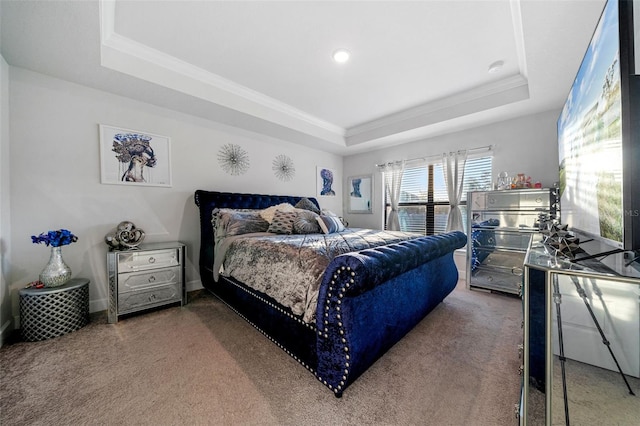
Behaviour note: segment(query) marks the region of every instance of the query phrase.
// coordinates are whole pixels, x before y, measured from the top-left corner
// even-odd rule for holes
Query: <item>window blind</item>
[[[436,234],[445,232],[448,213],[450,209],[442,162],[434,162],[429,164],[412,167],[405,167],[402,180],[399,213],[400,227],[402,231],[421,233],[427,235]],[[463,196],[461,206],[464,221],[466,227],[466,195],[468,191],[483,190],[491,188],[492,180],[492,155],[473,158],[468,158],[464,170]],[[388,202],[385,217],[391,211]]]

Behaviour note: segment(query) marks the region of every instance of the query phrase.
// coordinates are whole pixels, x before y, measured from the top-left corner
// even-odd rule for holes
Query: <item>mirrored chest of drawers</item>
[[[185,272],[185,245],[178,242],[168,242],[165,243],[144,244],[135,249],[121,250],[111,250],[107,252],[107,269],[109,285],[108,323],[117,323],[119,316],[174,303],[186,304]]]
[[[524,259],[531,234],[539,231],[539,214],[546,214],[555,216],[559,214],[559,202],[556,195],[557,191],[554,187],[545,189],[523,189],[469,192],[467,196],[468,230],[466,278],[468,288],[490,290],[506,293],[517,294],[521,293]]]

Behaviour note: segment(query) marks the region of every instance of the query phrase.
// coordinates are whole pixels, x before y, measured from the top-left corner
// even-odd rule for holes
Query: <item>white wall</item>
[[[316,196],[316,165],[336,169],[336,197],[319,199],[322,207],[341,213],[347,175],[374,173],[374,215],[344,214],[352,226],[382,228],[382,182],[374,164],[399,159],[421,157],[446,151],[495,144],[494,171],[524,172],[548,186],[557,180],[556,112],[552,111],[398,146],[343,158],[339,156],[254,134],[195,117],[52,78],[3,64],[0,77],[3,81],[0,161],[2,161],[0,211],[2,254],[2,280],[0,287],[3,304],[1,320],[5,323],[17,314],[17,290],[36,278],[50,256],[47,247],[32,244],[29,236],[52,229],[67,228],[80,237],[79,241],[63,249],[64,257],[75,275],[90,278],[91,311],[106,310],[107,291],[104,235],[122,220],[130,220],[147,233],[147,242],[179,240],[187,244],[187,281],[189,289],[198,288],[197,254],[199,243],[198,213],[192,195],[196,189]],[[100,184],[98,124],[106,124],[169,136],[172,144],[173,188],[104,185]],[[217,158],[218,150],[226,143],[239,144],[249,153],[250,170],[243,176],[230,176],[220,169]],[[272,174],[272,159],[279,154],[287,154],[294,162],[297,174],[291,182],[282,183]],[[11,300],[11,313],[6,312]]]
[[[381,175],[374,165],[396,160],[419,158],[450,151],[491,145],[495,145],[493,165],[494,179],[500,171],[506,171],[512,176],[520,172],[531,176],[533,181],[539,181],[546,187],[552,186],[558,179],[558,158],[556,122],[560,110],[546,112],[501,122],[402,145],[345,157],[343,164],[345,177],[356,175],[374,173],[374,187],[373,214],[345,214],[350,226],[381,229],[383,225],[383,186]],[[347,190],[345,181],[343,191]]]
[[[106,310],[107,285],[104,235],[122,220],[131,220],[146,233],[146,242],[179,240],[187,244],[187,288],[198,288],[199,215],[192,199],[195,189],[310,196],[316,195],[316,166],[330,167],[337,172],[336,182],[342,182],[342,160],[339,156],[260,136],[191,116],[59,80],[18,68],[10,68],[11,205],[11,253],[10,288],[13,294],[13,313],[17,315],[17,290],[36,278],[50,256],[46,246],[32,244],[30,236],[53,229],[66,228],[79,236],[79,242],[63,247],[63,256],[75,275],[90,278],[91,311]],[[171,138],[173,188],[108,185],[100,184],[99,140],[98,123],[164,135]],[[240,177],[228,175],[218,165],[217,152],[226,143],[239,144],[250,156],[250,170]],[[278,154],[286,154],[293,160],[296,171],[293,181],[282,183],[272,172],[272,161]],[[321,206],[342,214],[342,186],[335,185],[336,197],[319,199]]]
[[[4,58],[0,55],[0,348],[13,328],[11,304],[11,295],[9,289],[9,275],[11,259],[10,246],[11,242],[10,219],[10,186],[9,127],[9,67]]]

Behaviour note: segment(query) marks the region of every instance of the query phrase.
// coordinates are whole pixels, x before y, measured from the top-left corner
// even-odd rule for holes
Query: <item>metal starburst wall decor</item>
[[[225,144],[220,150],[218,154],[218,161],[224,171],[232,175],[240,175],[245,173],[249,167],[249,158],[247,152],[238,145],[232,144]]]
[[[282,181],[288,181],[292,180],[295,175],[295,169],[294,164],[290,157],[286,155],[281,154],[274,158],[272,165],[272,169],[276,177]]]

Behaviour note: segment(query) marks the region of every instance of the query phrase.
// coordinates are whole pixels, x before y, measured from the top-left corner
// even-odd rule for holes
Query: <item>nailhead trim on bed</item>
[[[325,319],[323,324],[328,325],[328,320],[331,304],[333,299],[332,296],[335,290],[336,281],[344,274],[352,277],[348,279],[339,280],[344,284],[338,289],[337,298],[335,301],[335,307],[338,329],[338,333],[342,336],[341,341],[344,345],[343,349],[344,353],[343,366],[344,374],[339,385],[335,386],[329,384],[319,376],[317,376],[320,381],[337,395],[341,394],[349,374],[350,362],[349,345],[346,336],[342,321],[341,310],[342,300],[346,291],[354,281],[355,273],[350,267],[343,266],[334,274],[332,278],[331,284],[328,289],[327,298],[325,302],[324,315]],[[321,337],[328,338],[328,334],[320,331],[317,333]]]

